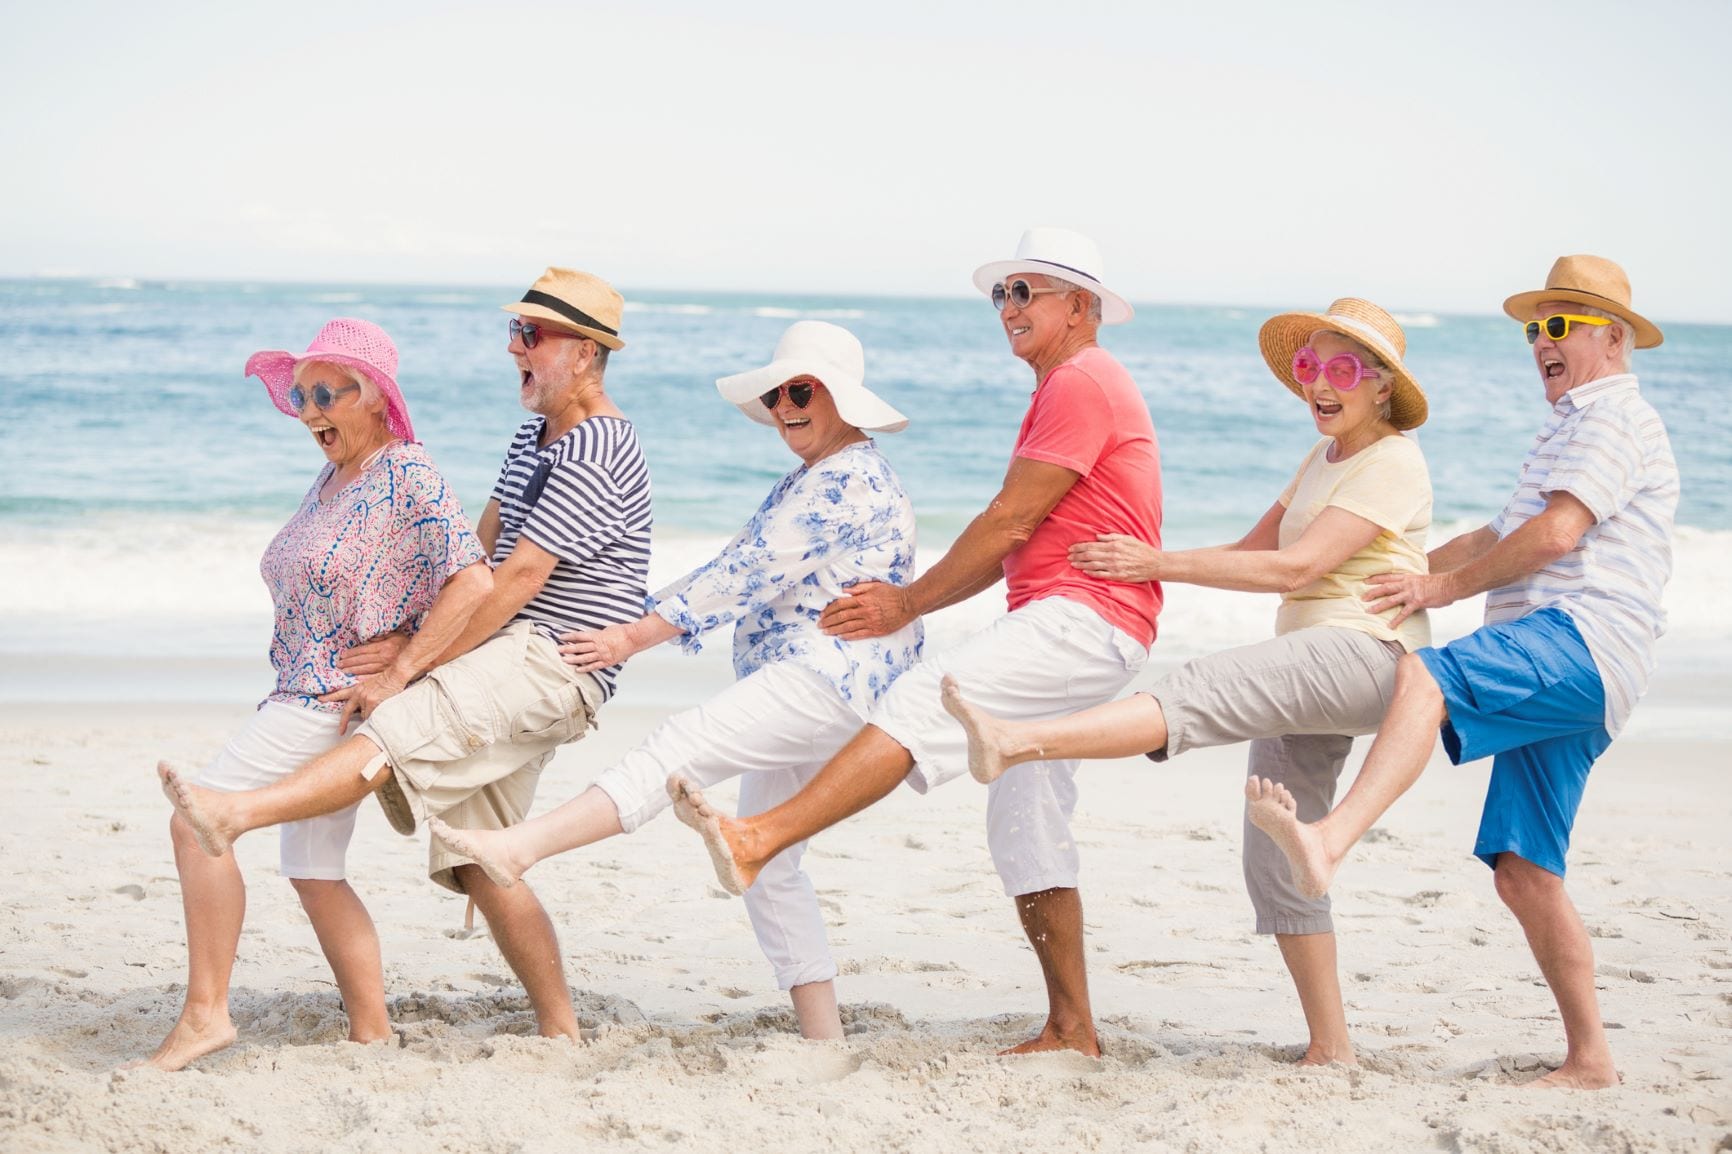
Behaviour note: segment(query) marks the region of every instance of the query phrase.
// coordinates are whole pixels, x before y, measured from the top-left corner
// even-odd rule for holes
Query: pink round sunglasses
[[[1381,373],[1366,368],[1358,357],[1350,353],[1341,353],[1324,362],[1311,346],[1307,345],[1297,350],[1293,357],[1292,370],[1295,377],[1301,384],[1309,385],[1315,382],[1321,374],[1332,389],[1344,392],[1354,390],[1363,379],[1380,379]]]

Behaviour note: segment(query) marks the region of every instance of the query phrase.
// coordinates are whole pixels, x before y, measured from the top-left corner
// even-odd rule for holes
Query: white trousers
[[[198,774],[197,784],[217,791],[232,792],[256,789],[272,784],[338,744],[344,736],[339,728],[339,714],[269,700],[229,740],[219,755]],[[353,833],[359,802],[333,813],[279,825],[280,873],[289,879],[344,880],[346,850]]]
[[[1005,615],[945,653],[928,658],[901,676],[879,702],[869,721],[911,752],[916,764],[906,780],[920,793],[968,772],[965,730],[941,707],[940,680],[946,673],[956,677],[970,702],[997,716],[1021,720],[1051,720],[1114,698],[1147,661],[1148,648],[1083,605],[1057,597],[1040,600]],[[1076,800],[1076,760],[1031,761],[1010,768],[987,789],[987,831],[989,848],[1008,897],[1077,886],[1080,861],[1069,827]]]
[[[862,720],[828,681],[804,666],[783,662],[763,667],[699,706],[666,719],[644,742],[593,782],[616,804],[624,832],[631,833],[671,804],[665,789],[668,777],[676,772],[704,789],[742,774],[738,813],[746,817],[774,807],[796,793],[862,727]],[[759,945],[770,962],[780,989],[833,979],[837,972],[814,887],[800,866],[806,843],[802,841],[772,858],[744,898]]]

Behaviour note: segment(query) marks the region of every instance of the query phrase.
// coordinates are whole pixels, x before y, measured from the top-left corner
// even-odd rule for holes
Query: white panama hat
[[[775,426],[775,416],[759,400],[761,395],[795,377],[810,376],[822,382],[831,395],[842,420],[862,431],[897,432],[908,426],[908,418],[864,386],[864,353],[860,342],[849,330],[823,321],[799,321],[789,326],[778,342],[769,365],[716,380],[717,392],[758,423]]]
[[[1019,272],[1057,277],[1089,291],[1102,299],[1102,325],[1125,323],[1133,317],[1132,305],[1103,284],[1103,264],[1098,247],[1090,238],[1069,229],[1050,227],[1033,227],[1024,232],[1013,259],[991,262],[980,267],[973,275],[973,284],[989,297],[994,285]]]

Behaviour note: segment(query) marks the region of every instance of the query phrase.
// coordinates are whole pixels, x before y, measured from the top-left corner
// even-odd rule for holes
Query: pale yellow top
[[[1300,590],[1283,595],[1276,625],[1277,636],[1307,627],[1326,626],[1357,629],[1384,640],[1398,641],[1408,651],[1430,644],[1429,620],[1423,610],[1393,629],[1388,625],[1396,610],[1371,615],[1362,599],[1367,576],[1388,571],[1427,573],[1426,535],[1431,519],[1431,489],[1427,465],[1416,441],[1403,435],[1387,436],[1339,463],[1327,460],[1332,439],[1324,438],[1311,450],[1279,501],[1286,509],[1279,526],[1279,546],[1284,549],[1296,542],[1326,507],[1334,506],[1372,522],[1383,530],[1371,543],[1348,558],[1339,567]]]

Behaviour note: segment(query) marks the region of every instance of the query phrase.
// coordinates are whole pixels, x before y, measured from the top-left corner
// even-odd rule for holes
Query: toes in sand
[[[494,884],[507,889],[515,886],[521,878],[522,871],[507,859],[499,842],[501,834],[495,831],[454,829],[437,817],[430,817],[427,822],[430,832],[459,854],[474,861]]]
[[[228,851],[233,839],[223,831],[204,803],[202,796],[209,792],[186,782],[175,767],[166,761],[160,761],[157,768],[162,791],[176,811],[192,830],[201,848],[211,857],[220,857]]]
[[[941,698],[943,706],[965,729],[968,745],[968,763],[971,775],[982,784],[989,784],[1003,774],[1008,767],[1003,751],[998,720],[973,706],[964,699],[961,687],[954,677],[946,674],[941,681]]]
[[[707,802],[700,790],[677,774],[668,779],[667,788],[679,820],[699,833],[708,851],[720,885],[730,894],[741,897],[755,878],[757,871],[745,869],[737,859],[724,827],[725,816]]]
[[[1271,838],[1288,859],[1295,885],[1306,897],[1317,898],[1328,892],[1337,864],[1330,861],[1316,827],[1298,822],[1295,801],[1284,785],[1252,775],[1247,781],[1245,791],[1250,821]]]

